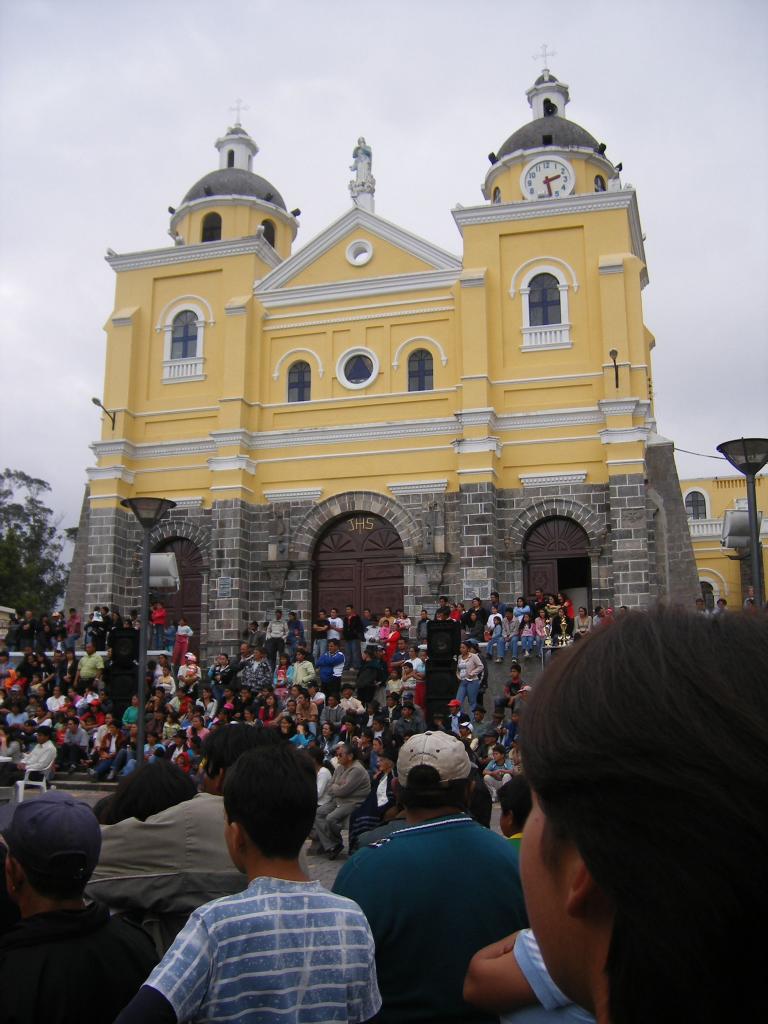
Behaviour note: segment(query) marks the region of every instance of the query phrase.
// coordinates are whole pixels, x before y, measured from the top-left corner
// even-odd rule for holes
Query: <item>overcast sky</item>
[[[608,155],[637,190],[651,282],[644,292],[646,322],[656,337],[654,379],[658,428],[681,448],[713,454],[716,443],[737,436],[768,436],[768,215],[768,59],[768,5],[762,0],[626,0],[622,3],[512,0],[323,2],[82,0],[0,0],[0,326],[3,352],[2,463],[48,480],[63,527],[76,522],[101,418],[89,397],[102,394],[106,321],[113,309],[114,275],[103,259],[107,246],[121,252],[168,246],[168,210],[200,176],[218,166],[213,142],[233,120],[231,107],[238,96],[249,106],[241,121],[260,146],[254,169],[277,185],[289,207],[303,210],[297,245],[303,245],[348,208],[351,150],[360,133],[373,145],[377,213],[458,254],[461,241],[449,209],[479,203],[488,154],[531,117],[525,94],[542,65],[531,58],[545,41],[556,53],[549,66],[572,90],[566,114],[608,145]],[[731,468],[713,460],[678,454],[680,476],[715,475]]]

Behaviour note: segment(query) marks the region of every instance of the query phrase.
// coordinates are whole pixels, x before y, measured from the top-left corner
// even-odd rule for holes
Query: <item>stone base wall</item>
[[[569,516],[587,532],[592,569],[592,605],[644,607],[660,599],[676,600],[690,607],[699,587],[677,477],[670,477],[669,453],[656,448],[649,462],[649,480],[641,473],[615,475],[608,484],[576,483],[498,490],[491,484],[464,485],[455,493],[409,491],[395,499],[363,491],[338,496],[318,505],[309,498],[258,506],[237,500],[218,501],[208,511],[197,502],[180,503],[152,534],[153,547],[174,536],[187,537],[200,548],[204,565],[201,638],[204,657],[218,650],[234,652],[250,620],[267,621],[277,606],[296,611],[305,624],[312,616],[313,547],[326,524],[350,510],[374,512],[390,520],[403,540],[405,607],[415,617],[422,606],[432,612],[441,593],[454,600],[485,599],[496,588],[506,600],[525,591],[525,537],[534,525],[549,516]],[[72,602],[86,611],[95,604],[115,603],[122,609],[139,606],[141,533],[131,514],[121,509],[95,509],[83,513],[73,566],[82,574],[82,602]]]

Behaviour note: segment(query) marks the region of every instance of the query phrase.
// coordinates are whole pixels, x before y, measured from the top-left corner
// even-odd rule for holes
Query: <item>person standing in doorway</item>
[[[364,637],[364,626],[361,618],[356,612],[352,604],[347,604],[343,624],[343,637],[346,647],[346,655],[348,666],[356,672],[361,668],[361,642]]]

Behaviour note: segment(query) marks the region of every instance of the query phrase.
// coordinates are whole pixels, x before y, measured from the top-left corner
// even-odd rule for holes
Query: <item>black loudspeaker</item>
[[[132,628],[115,628],[110,632],[108,640],[112,654],[112,665],[116,668],[132,668],[138,660],[139,652],[139,631]]]
[[[120,721],[124,712],[131,702],[132,696],[138,693],[138,669],[136,665],[119,667],[113,664],[110,668],[106,685],[106,690],[113,703],[113,713],[116,721]]]
[[[427,642],[429,662],[439,665],[451,665],[454,659],[458,656],[461,637],[461,628],[458,622],[451,620],[428,621],[427,630]]]
[[[446,727],[448,718],[448,702],[456,697],[458,682],[455,667],[448,665],[434,665],[431,659],[426,662],[425,680],[426,686],[426,699],[427,723],[431,728],[434,713],[439,711],[445,715]]]

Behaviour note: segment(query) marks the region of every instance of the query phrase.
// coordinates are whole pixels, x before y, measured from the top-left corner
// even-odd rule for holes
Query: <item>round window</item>
[[[344,375],[349,383],[356,384],[361,384],[367,382],[372,375],[373,369],[373,365],[371,359],[364,355],[360,354],[356,354],[349,358],[344,366]]]
[[[353,348],[346,351],[339,357],[336,368],[336,374],[339,381],[344,387],[352,390],[365,388],[374,382],[379,372],[379,362],[375,353],[369,349],[361,348]]]
[[[349,263],[354,266],[362,266],[368,263],[371,259],[373,255],[373,248],[370,242],[364,239],[358,239],[351,242],[347,248],[346,253],[346,258]]]

